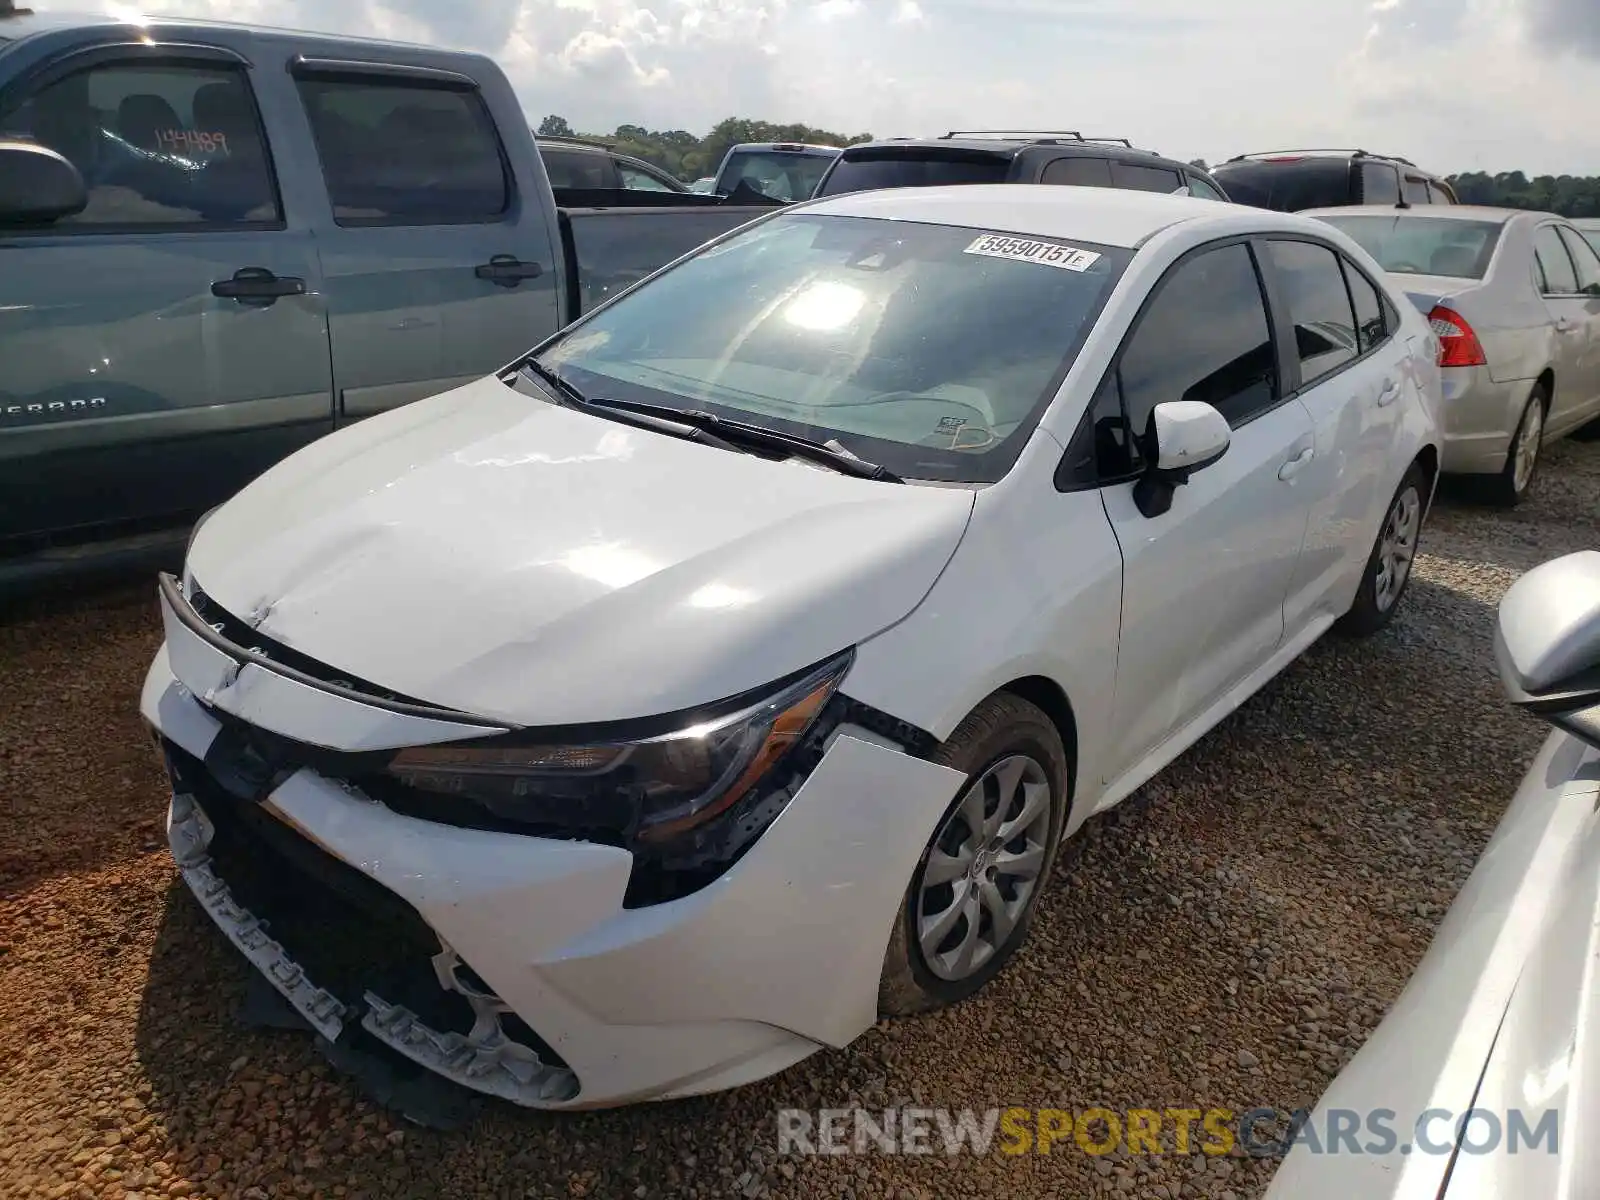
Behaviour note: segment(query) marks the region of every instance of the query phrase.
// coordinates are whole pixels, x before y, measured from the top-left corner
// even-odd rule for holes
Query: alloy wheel
[[[1421,496],[1415,487],[1406,487],[1397,495],[1385,520],[1379,543],[1374,598],[1379,612],[1386,612],[1394,605],[1403,589],[1415,556],[1421,520]]]
[[[1050,784],[1044,767],[1028,755],[1012,755],[994,763],[972,782],[937,834],[922,873],[916,908],[917,941],[928,970],[943,981],[958,982],[975,974],[1010,942],[1026,914],[1046,859],[1051,818]]]
[[[1529,404],[1519,429],[1513,453],[1513,485],[1515,493],[1519,495],[1526,491],[1531,481],[1540,449],[1544,419],[1543,405],[1536,398]]]

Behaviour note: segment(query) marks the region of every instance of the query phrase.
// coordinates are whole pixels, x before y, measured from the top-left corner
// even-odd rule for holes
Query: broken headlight
[[[809,730],[845,674],[854,656],[847,651],[730,713],[659,735],[629,739],[534,740],[530,730],[476,742],[415,747],[398,752],[387,764],[387,774],[410,789],[474,802],[503,819],[568,831],[577,836],[603,830],[642,848],[664,845],[703,826],[735,807]]]

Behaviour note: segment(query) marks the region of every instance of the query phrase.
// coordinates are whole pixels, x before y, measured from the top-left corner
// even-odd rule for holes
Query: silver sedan
[[[1584,1136],[1600,1111],[1600,967],[1600,551],[1583,551],[1544,563],[1517,580],[1501,602],[1495,647],[1503,686],[1513,703],[1555,726],[1412,978],[1384,1020],[1296,1129],[1264,1200],[1476,1200],[1493,1197],[1575,1200],[1600,1195],[1600,1159]]]
[[[1360,206],[1312,210],[1308,212],[1347,233],[1368,250],[1428,317],[1439,340],[1444,393],[1438,418],[1444,433],[1443,470],[1478,477],[1497,501],[1513,505],[1522,499],[1531,485],[1541,445],[1600,419],[1600,255],[1571,222],[1554,214],[1462,205],[1399,209],[1389,206]]]

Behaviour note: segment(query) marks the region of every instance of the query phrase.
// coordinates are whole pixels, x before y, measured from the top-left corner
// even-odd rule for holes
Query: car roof
[[[182,16],[130,18],[126,12],[55,10],[46,11],[33,10],[0,15],[0,42],[49,31],[80,28],[90,29],[123,28],[145,35],[167,36],[192,31],[230,31],[265,37],[397,48],[463,57],[476,57],[457,50],[443,50],[420,43],[332,33],[302,29]]]
[[[1039,147],[1066,154],[1099,157],[1114,157],[1123,161],[1142,161],[1183,166],[1191,170],[1200,170],[1151,150],[1127,145],[1111,139],[966,137],[880,139],[844,148],[845,155],[858,150],[892,148],[933,149],[955,149],[965,152],[989,153],[998,158],[1010,159],[1032,148]]]
[[[1534,211],[1491,206],[1427,204],[1403,208],[1390,204],[1323,207],[1303,210],[1300,215],[1314,217],[1326,215],[1379,215],[1391,217],[1420,215],[1439,219],[1485,221],[1504,223],[1519,216],[1554,216]]]
[[[812,153],[834,155],[838,154],[842,148],[834,146],[789,142],[754,142],[736,144],[730,148],[729,153],[744,151],[772,151],[788,153],[805,154]]]
[[[996,230],[1021,236],[1076,239],[1132,249],[1168,227],[1188,221],[1216,220],[1246,231],[1316,232],[1319,224],[1293,215],[1186,196],[1121,189],[1035,184],[963,184],[847,193],[805,203],[796,209],[805,213],[874,218]]]

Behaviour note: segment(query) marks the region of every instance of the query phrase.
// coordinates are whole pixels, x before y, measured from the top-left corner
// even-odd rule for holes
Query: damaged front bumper
[[[260,727],[304,729],[307,685],[250,665],[247,689],[208,675],[207,653],[181,623],[167,621],[168,639],[149,669],[140,708],[167,748],[175,779],[168,834],[182,877],[212,920],[321,1037],[337,1044],[358,1029],[408,1060],[476,1092],[537,1108],[590,1108],[715,1091],[771,1075],[825,1046],[843,1047],[874,1023],[882,956],[906,886],[923,847],[963,779],[960,773],[906,754],[863,730],[841,726],[795,797],[750,851],[714,882],[686,897],[641,908],[623,907],[633,856],[621,848],[440,824],[400,814],[306,767],[283,779],[261,804],[243,804],[207,787],[203,759],[223,726],[197,695],[224,712],[237,703]],[[359,957],[405,944],[414,948],[370,976],[317,965],[328,923],[315,908],[295,943],[273,913],[255,910],[223,860],[230,829],[217,836],[222,816],[252,823],[253,837],[328,875],[339,892],[373,891],[351,920]],[[335,726],[403,745],[405,716],[325,692],[314,699],[320,713],[343,705]]]

